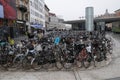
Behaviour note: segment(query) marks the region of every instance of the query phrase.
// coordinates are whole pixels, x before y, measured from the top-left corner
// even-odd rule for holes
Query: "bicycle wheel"
[[[15,60],[14,58],[13,65],[12,67],[15,68],[20,68],[22,65],[22,63],[20,59],[18,58],[16,58]]]
[[[42,65],[38,62],[35,60],[34,59],[32,66],[33,69],[36,70],[40,70],[42,67]]]
[[[91,62],[89,61],[87,60],[89,59],[85,59],[83,62],[84,67],[87,68],[89,67]]]
[[[70,69],[72,67],[72,63],[68,63],[66,61],[63,65],[65,69]]]
[[[56,64],[55,65],[58,70],[61,70],[63,67],[63,63],[62,65],[63,61],[63,60],[62,56],[58,55],[57,57],[56,55]]]
[[[76,66],[79,68],[82,68],[83,64],[82,66],[82,62],[77,60],[76,62]]]
[[[42,65],[43,68],[47,70],[50,66],[50,64],[48,63],[46,63]]]
[[[23,69],[27,70],[31,68],[31,61],[29,61],[26,57],[24,60],[23,58],[22,65]]]
[[[55,65],[58,70],[64,69],[63,68],[63,67],[62,63],[58,61],[58,63],[57,61]]]
[[[13,67],[12,65],[13,68],[17,68],[17,69],[22,67],[22,61],[24,57],[21,55],[22,56],[18,56],[13,59]]]

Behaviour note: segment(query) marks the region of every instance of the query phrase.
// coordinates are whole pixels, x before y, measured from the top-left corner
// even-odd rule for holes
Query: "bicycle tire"
[[[86,68],[90,67],[91,63],[91,61],[90,63],[87,59],[83,61],[83,64],[85,68]]]
[[[26,58],[24,58],[22,62],[22,65],[23,69],[27,70],[31,68],[31,65],[28,59]]]
[[[18,58],[16,58],[15,60],[14,58],[13,65],[12,67],[15,68],[20,68],[22,65],[22,63],[20,59]]]
[[[67,62],[63,63],[64,68],[67,69],[71,69],[72,67],[72,63],[68,63]]]
[[[42,68],[42,64],[41,66],[37,61],[34,60],[32,66],[33,69],[36,70],[36,71],[41,69]]]
[[[77,68],[82,68],[83,65],[82,62],[77,60],[76,63]]]
[[[55,67],[59,70],[63,69],[63,66],[61,62],[56,62]]]

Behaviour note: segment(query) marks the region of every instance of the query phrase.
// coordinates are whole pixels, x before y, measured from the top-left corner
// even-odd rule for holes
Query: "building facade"
[[[117,27],[120,28],[120,21],[116,21],[118,22],[113,22],[112,25],[113,27]],[[119,9],[115,11],[115,13],[116,17],[120,17],[120,9]]]
[[[119,9],[115,11],[116,15],[116,16],[120,17],[120,9]]]
[[[55,13],[49,13],[49,20],[50,20],[48,29],[65,29],[65,24],[63,23],[64,21],[64,19],[58,18]]]
[[[13,38],[14,37],[13,33],[14,35],[15,22],[17,17],[16,8],[16,4],[14,0],[0,0],[0,39],[2,37],[6,37],[7,40],[7,37],[12,37]]]
[[[29,0],[16,0],[17,16],[16,25],[17,30],[16,28],[16,36],[23,35],[24,35],[27,30],[28,32],[28,27],[30,23],[29,22],[30,18],[28,17],[30,16],[29,13],[30,15],[29,8]]]
[[[109,13],[108,10],[107,8],[105,14],[102,15],[95,18],[109,18],[120,17],[120,9],[119,9],[115,11],[113,12],[115,13]],[[120,27],[120,21],[115,21],[117,22],[108,23],[105,25],[109,28],[116,27]]]
[[[48,30],[51,29],[57,28],[58,26],[58,19],[55,13],[49,13],[49,22],[50,20]]]
[[[39,24],[43,26],[44,28],[45,26],[45,15],[44,4],[45,6],[44,0],[31,0],[29,1],[30,7],[30,25],[35,24]],[[29,29],[31,28],[30,26]]]
[[[46,4],[45,5],[45,29],[47,30],[49,26],[49,12],[50,10]]]
[[[31,24],[35,23],[40,24],[44,27],[45,27],[45,21],[44,0],[0,0],[0,9],[1,7],[0,15],[1,13],[0,20],[0,30],[3,31],[6,29],[10,37],[14,38],[15,37],[21,36],[22,35],[26,35],[24,34],[28,31],[31,31]],[[7,5],[8,6],[10,7],[8,9]],[[7,27],[2,27],[2,26],[6,26]],[[7,6],[3,5],[6,4]]]
[[[61,29],[66,29],[64,22],[63,24],[64,20],[65,19],[58,18],[58,27],[56,28]]]

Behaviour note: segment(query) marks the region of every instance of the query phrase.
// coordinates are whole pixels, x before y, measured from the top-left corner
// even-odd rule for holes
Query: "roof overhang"
[[[95,17],[94,22],[102,22],[109,23],[113,22],[120,21],[120,17],[115,17],[113,18],[96,18]],[[85,19],[83,20],[74,20],[68,21],[64,21],[64,23],[69,24],[84,23],[85,23]]]

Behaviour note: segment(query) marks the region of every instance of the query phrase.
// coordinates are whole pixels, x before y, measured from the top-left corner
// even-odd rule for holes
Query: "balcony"
[[[18,6],[19,10],[22,12],[27,12],[27,7],[21,4],[19,5]]]

